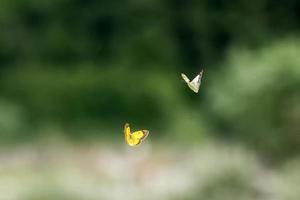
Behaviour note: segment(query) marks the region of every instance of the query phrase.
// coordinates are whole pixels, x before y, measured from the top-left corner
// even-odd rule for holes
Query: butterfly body
[[[191,82],[189,79],[186,75],[182,73],[181,75],[183,79],[187,84],[190,89],[196,93],[198,93],[199,89],[200,89],[201,81],[203,73],[203,69]]]
[[[131,132],[130,127],[128,123],[126,123],[124,127],[124,134],[126,143],[130,146],[136,146],[138,145],[148,136],[149,132],[148,130],[141,130],[133,132]]]

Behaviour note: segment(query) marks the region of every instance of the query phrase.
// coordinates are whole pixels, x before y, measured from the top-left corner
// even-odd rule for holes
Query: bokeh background
[[[0,5],[0,200],[52,200],[147,199],[197,200],[201,199],[220,200],[300,200],[300,34],[300,2],[296,0],[237,0],[233,1],[211,0],[139,0],[117,1],[77,0],[1,0]],[[144,143],[135,149],[124,144],[123,125],[128,121],[134,129],[150,129],[150,135]],[[201,69],[205,70],[199,94],[193,93],[180,78],[181,71],[193,78]]]

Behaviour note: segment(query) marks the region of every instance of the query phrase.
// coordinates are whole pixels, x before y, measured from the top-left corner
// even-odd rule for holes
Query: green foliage
[[[147,121],[151,121],[153,126],[162,126],[169,108],[167,105],[169,101],[173,102],[178,100],[178,97],[173,101],[171,97],[176,97],[175,92],[171,90],[172,85],[168,74],[151,73],[151,74],[140,71],[140,75],[136,73],[133,74],[123,68],[118,68],[102,69],[86,66],[81,66],[72,70],[44,68],[30,68],[6,71],[1,78],[2,92],[8,99],[14,99],[16,104],[20,106],[24,110],[24,114],[30,123],[37,126],[48,122],[57,124],[63,127],[87,127],[94,126],[96,129],[102,126],[102,130],[106,128],[112,129],[117,126],[116,130],[120,131],[120,127],[125,121],[134,122],[138,124],[145,125]],[[164,93],[171,91],[171,96]],[[155,83],[160,81],[160,85]]]
[[[240,0],[229,4],[224,1],[213,0],[195,1],[170,1],[166,0],[162,1],[155,0],[142,2],[136,1],[104,1],[90,0],[86,1],[56,0],[51,1],[23,0],[14,1],[8,0],[2,0],[0,8],[0,23],[1,27],[0,38],[0,63],[5,64],[27,61],[39,61],[49,63],[75,63],[85,61],[90,62],[119,64],[130,63],[145,68],[149,63],[158,64],[156,67],[179,65],[190,67],[201,65],[211,66],[219,61],[231,44],[241,43],[251,46],[257,46],[283,34],[299,30],[298,9],[299,5],[297,0],[279,1],[263,0],[248,1]]]
[[[19,132],[24,131],[26,121],[24,118],[24,114],[19,106],[10,102],[0,99],[0,128],[0,132],[1,140],[7,140],[14,139],[19,136]]]
[[[298,154],[300,151],[299,123],[300,119],[300,94],[299,90],[300,86],[300,56],[299,39],[293,39],[283,40],[272,45],[268,45],[260,50],[256,51],[243,50],[239,49],[232,51],[229,59],[223,72],[216,74],[211,87],[207,89],[210,93],[208,98],[210,110],[217,122],[218,131],[226,137],[239,139],[249,144],[254,148],[265,153],[272,159],[286,158]]]
[[[235,139],[240,139],[273,157],[289,155],[299,152],[298,122],[299,120],[299,55],[298,42],[285,40],[273,46],[269,44],[284,35],[297,34],[299,30],[299,4],[297,0],[279,1],[263,0],[247,1],[241,0],[230,3],[216,0],[192,1],[119,1],[74,0],[55,0],[51,1],[23,0],[16,1],[2,0],[0,4],[0,88],[1,92],[0,113],[0,138],[30,138],[40,135],[48,134],[45,127],[61,127],[63,134],[75,138],[83,135],[93,138],[95,133],[100,132],[99,136],[119,134],[125,121],[133,123],[139,128],[146,127],[161,135],[172,136],[180,141],[197,142],[217,132]],[[179,82],[181,71],[193,76],[204,67],[204,81],[198,97],[191,93],[184,84]],[[228,48],[242,46],[253,51],[245,51],[238,49],[231,54],[225,70],[221,70]]]

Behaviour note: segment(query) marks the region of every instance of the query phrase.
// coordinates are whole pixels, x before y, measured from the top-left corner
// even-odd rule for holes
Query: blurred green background
[[[250,199],[273,200],[300,200],[300,156],[300,2],[296,0],[256,0],[252,1],[192,0],[134,0],[122,1],[70,0],[1,0],[0,5],[0,200],[139,199],[175,199],[246,200]],[[123,140],[123,125],[128,121],[134,129],[150,129],[150,135],[142,145],[136,148],[127,147]],[[199,94],[193,93],[180,78],[182,71],[192,79],[203,68],[204,74]]]

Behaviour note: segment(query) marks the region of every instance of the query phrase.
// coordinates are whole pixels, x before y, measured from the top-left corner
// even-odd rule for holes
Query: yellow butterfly
[[[149,132],[148,130],[142,130],[136,131],[131,133],[129,124],[127,122],[124,127],[124,131],[125,139],[126,143],[130,146],[135,146],[139,144],[148,136]]]

